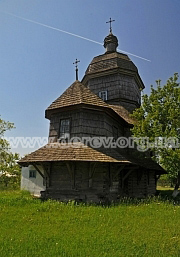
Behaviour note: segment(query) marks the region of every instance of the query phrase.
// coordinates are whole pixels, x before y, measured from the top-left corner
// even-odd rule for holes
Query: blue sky
[[[103,46],[27,21],[18,18],[6,13],[9,13],[56,28],[82,36],[103,43],[104,37],[109,33],[109,27],[106,23],[110,17],[116,20],[113,24],[113,33],[118,37],[119,43],[119,49],[147,58],[150,62],[128,55],[138,68],[141,77],[146,87],[144,93],[149,93],[151,84],[155,85],[155,80],[161,79],[163,83],[176,72],[180,72],[180,21],[179,17],[180,9],[180,0],[174,0],[85,0],[35,0],[0,0],[0,112],[1,118],[11,121],[15,123],[16,129],[6,133],[6,136],[17,137],[48,137],[49,121],[44,118],[44,111],[64,90],[74,82],[75,78],[75,73],[73,63],[77,57],[80,61],[79,66],[79,79],[81,80],[90,61],[96,56],[105,52]],[[23,149],[20,148],[12,150],[18,152],[22,155],[30,152],[34,149]]]

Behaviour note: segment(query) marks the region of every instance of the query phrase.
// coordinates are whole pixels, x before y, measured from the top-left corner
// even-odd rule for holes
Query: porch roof
[[[126,150],[120,149],[122,150],[110,148],[102,148],[96,149],[79,142],[75,143],[55,143],[50,143],[33,152],[25,157],[18,161],[18,164],[22,166],[26,166],[31,163],[47,162],[64,161],[77,161],[98,162],[115,163],[130,164],[139,166],[144,168],[158,171],[157,174],[163,174],[167,172],[158,164],[151,159],[146,157],[142,154],[139,154],[136,150],[134,156],[127,154]]]
[[[115,162],[132,163],[129,161],[123,156],[116,151],[116,150],[108,148],[101,149],[97,149],[90,147],[78,142],[79,143],[50,143],[26,156],[19,161],[17,162],[22,166],[28,163],[35,162],[41,162],[62,161],[86,161],[107,162]]]

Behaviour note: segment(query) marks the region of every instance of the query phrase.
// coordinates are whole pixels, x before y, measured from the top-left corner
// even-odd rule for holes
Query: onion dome
[[[116,48],[118,47],[118,41],[117,37],[112,34],[112,32],[110,32],[110,33],[106,38],[105,36],[104,42],[104,46],[106,49],[106,53],[109,53],[116,52]]]

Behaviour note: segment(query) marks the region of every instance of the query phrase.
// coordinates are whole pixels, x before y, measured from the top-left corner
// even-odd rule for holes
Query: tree
[[[9,183],[12,183],[15,187],[20,181],[20,169],[17,163],[18,158],[19,160],[19,156],[16,152],[14,155],[11,151],[10,153],[10,147],[8,141],[4,139],[4,135],[6,131],[11,129],[14,128],[14,124],[3,120],[0,117],[0,183],[6,186],[7,187]]]
[[[180,144],[180,87],[178,81],[178,73],[175,73],[173,77],[169,78],[164,86],[160,86],[160,80],[156,81],[157,83],[156,89],[151,85],[151,92],[149,96],[146,94],[142,96],[142,103],[141,107],[137,109],[133,112],[132,116],[136,121],[134,126],[132,130],[134,136],[139,138],[142,137],[147,137],[146,144],[146,148],[150,148],[154,153],[154,158],[168,171],[169,177],[176,180],[175,187],[176,191],[180,185]]]

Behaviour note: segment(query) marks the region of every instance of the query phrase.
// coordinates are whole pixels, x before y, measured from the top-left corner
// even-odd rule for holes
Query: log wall
[[[148,196],[153,195],[156,193],[155,176],[155,172],[150,170],[146,170],[140,169],[136,171],[131,173],[127,180],[128,180],[128,190],[127,188],[128,195],[130,195],[132,197],[139,198],[143,198]]]
[[[48,198],[58,199],[62,201],[74,200],[81,201],[103,202],[110,201],[115,201],[124,196],[139,198],[143,198],[149,195],[155,194],[156,190],[154,172],[150,171],[148,176],[148,171],[138,170],[133,170],[127,178],[124,181],[123,178],[129,171],[129,169],[121,170],[122,166],[121,165],[106,163],[77,162],[70,162],[68,167],[66,162],[56,162],[51,166],[50,185],[46,190]],[[71,167],[71,171],[67,168]]]

